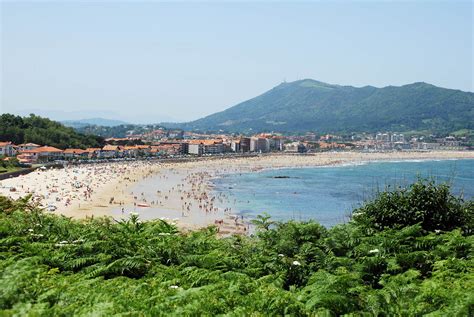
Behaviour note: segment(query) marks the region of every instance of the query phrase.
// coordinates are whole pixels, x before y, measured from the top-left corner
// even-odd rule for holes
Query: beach
[[[175,223],[183,230],[192,230],[216,224],[220,234],[245,233],[249,230],[248,219],[244,219],[229,207],[225,207],[228,197],[221,193],[214,193],[212,187],[212,179],[226,174],[256,172],[267,169],[328,166],[346,164],[359,164],[372,161],[474,159],[474,152],[463,151],[457,152],[442,151],[436,152],[401,152],[379,153],[344,152],[327,152],[302,155],[280,154],[270,154],[246,158],[216,157],[198,158],[182,162],[142,161],[97,163],[69,166],[63,168],[39,169],[29,174],[0,181],[0,194],[15,199],[32,194],[32,201],[49,212],[79,219],[88,217],[111,216],[117,219],[129,217],[131,212],[139,213],[141,219],[146,220],[162,218]]]

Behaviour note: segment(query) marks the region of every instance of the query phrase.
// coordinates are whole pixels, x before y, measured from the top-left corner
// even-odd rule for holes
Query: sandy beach
[[[474,152],[453,152],[408,152],[374,153],[346,152],[328,152],[306,155],[271,154],[247,158],[198,158],[192,161],[172,163],[164,163],[157,161],[142,161],[87,164],[57,169],[38,170],[26,175],[0,181],[0,194],[15,199],[32,194],[32,200],[40,206],[51,212],[75,218],[82,218],[94,216],[111,216],[117,219],[129,217],[130,212],[137,212],[143,220],[162,218],[174,222],[185,231],[216,224],[222,235],[233,233],[246,233],[249,228],[247,221],[235,214],[231,208],[224,207],[227,199],[223,194],[215,194],[212,190],[212,179],[230,173],[258,172],[264,169],[311,167],[331,165],[361,163],[370,161],[393,160],[474,159]]]

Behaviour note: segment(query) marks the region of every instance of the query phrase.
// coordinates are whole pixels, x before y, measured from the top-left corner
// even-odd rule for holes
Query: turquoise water
[[[449,182],[452,186],[452,191],[458,195],[462,194],[466,200],[474,197],[474,160],[441,160],[435,161],[372,162],[360,165],[335,166],[325,167],[271,170],[254,173],[233,174],[214,180],[215,190],[228,196],[229,202],[226,206],[231,206],[233,212],[242,215],[248,219],[264,212],[270,214],[274,220],[306,220],[313,219],[328,227],[347,221],[351,211],[365,200],[370,199],[378,188],[383,190],[385,186],[404,185],[412,183],[418,176],[432,178],[437,182]],[[273,178],[276,176],[282,176],[290,178]]]

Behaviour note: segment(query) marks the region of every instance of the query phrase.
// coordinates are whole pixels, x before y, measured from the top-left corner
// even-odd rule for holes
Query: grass
[[[0,169],[0,174],[8,173],[18,171],[22,169],[21,167],[3,167],[1,168]]]

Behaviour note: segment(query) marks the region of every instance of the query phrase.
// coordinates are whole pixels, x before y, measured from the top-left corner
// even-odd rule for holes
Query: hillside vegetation
[[[87,135],[78,133],[72,128],[67,127],[57,122],[34,115],[27,117],[22,117],[9,114],[2,114],[0,117],[0,141],[10,141],[15,144],[28,143],[35,143],[41,145],[46,145],[56,147],[61,149],[70,148],[77,148],[98,147],[104,144],[103,138],[93,135]]]
[[[128,316],[210,316],[225,314],[233,316],[252,315],[334,316],[349,313],[388,316],[401,315],[466,316],[474,314],[473,201],[466,202],[450,194],[448,186],[419,181],[408,188],[383,193],[354,212],[354,221],[328,229],[314,222],[297,222],[275,223],[263,215],[256,220],[257,232],[253,237],[239,236],[217,239],[215,227],[189,233],[179,233],[174,225],[161,220],[142,222],[133,213],[128,220],[117,222],[107,218],[78,221],[41,212],[25,199],[15,202],[0,197],[0,308],[2,315],[63,316],[108,316],[116,314]]]
[[[474,130],[474,93],[442,88],[424,83],[416,83],[399,87],[391,86],[380,88],[369,86],[358,88],[350,86],[331,85],[313,80],[307,79],[288,83],[283,83],[259,96],[241,103],[226,110],[189,123],[176,125],[187,129],[238,132],[253,132],[268,131],[295,132],[314,131],[326,133],[394,131],[420,131],[438,133],[449,133],[463,129]]]

